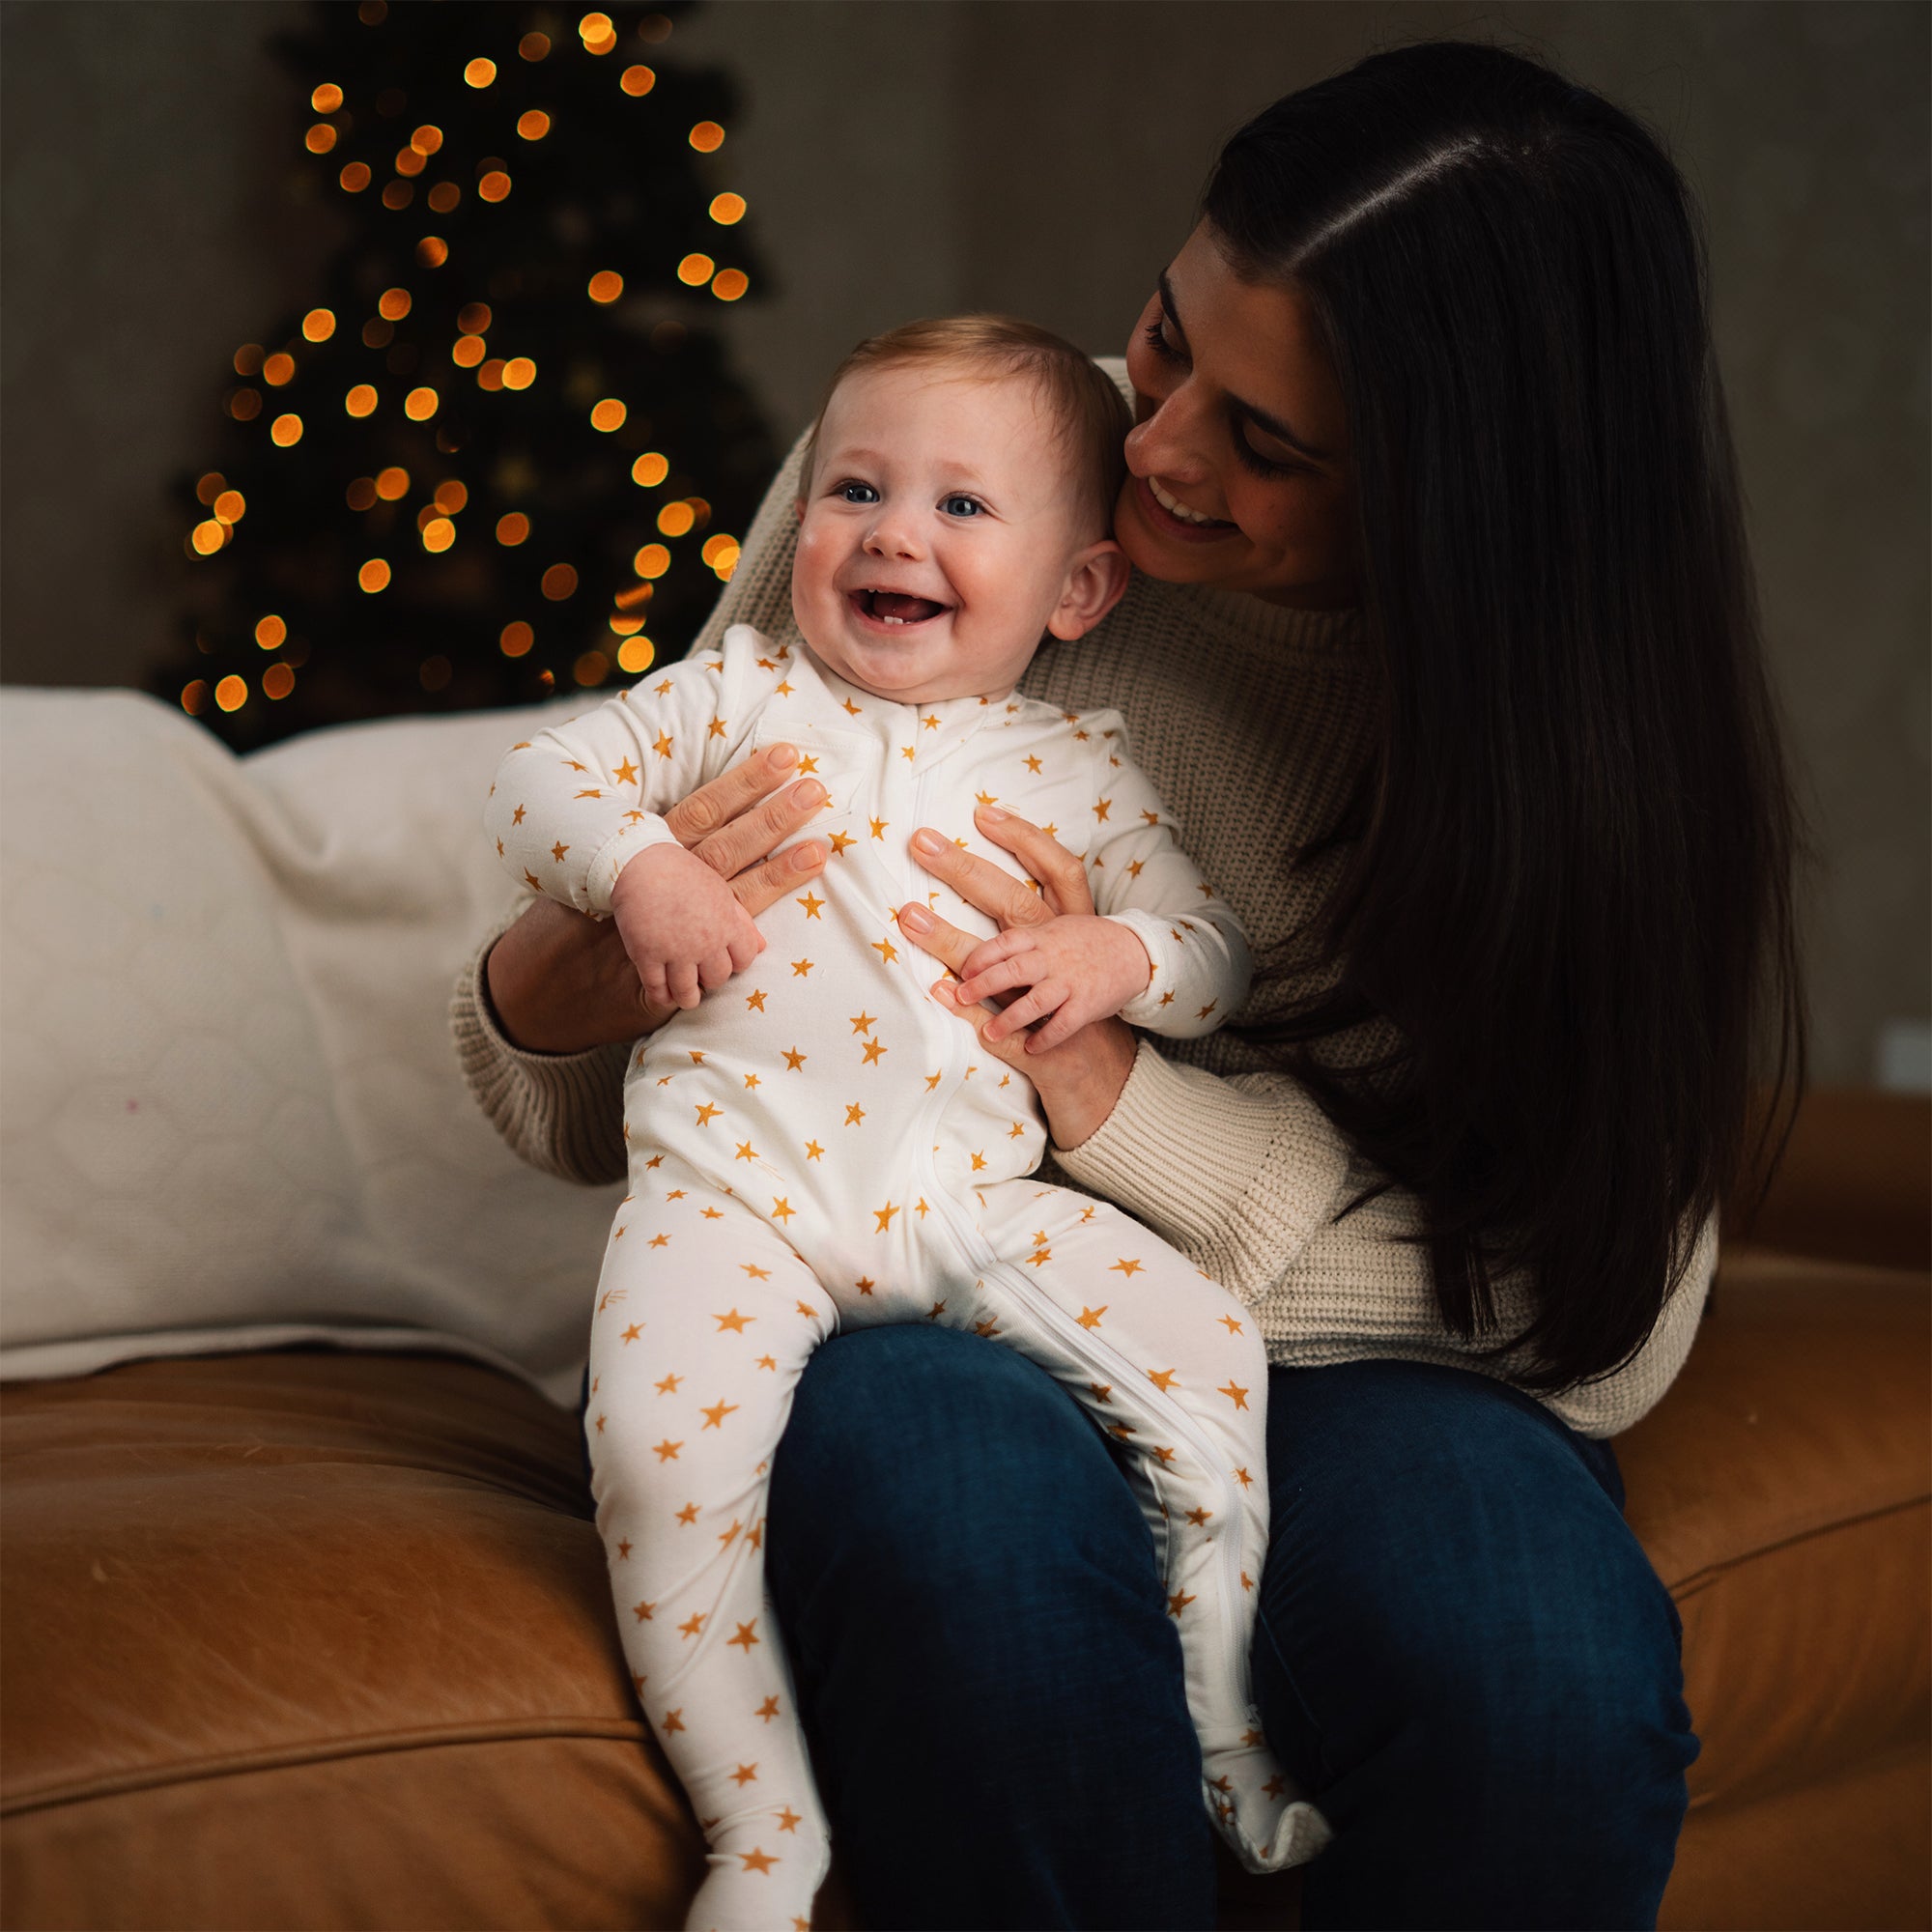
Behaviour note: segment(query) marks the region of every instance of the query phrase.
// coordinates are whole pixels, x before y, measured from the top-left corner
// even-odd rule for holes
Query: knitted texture
[[[1444,1326],[1436,1307],[1414,1197],[1396,1188],[1338,1220],[1339,1209],[1378,1179],[1266,1047],[1241,1031],[1297,1003],[1314,985],[1324,905],[1338,861],[1297,867],[1296,849],[1330,830],[1374,743],[1373,687],[1357,613],[1298,611],[1203,586],[1168,584],[1137,574],[1116,611],[1080,640],[1047,642],[1020,683],[1023,692],[1071,711],[1113,705],[1124,715],[1134,756],[1161,793],[1184,848],[1247,929],[1258,970],[1253,993],[1225,1029],[1197,1040],[1144,1044],[1109,1120],[1077,1150],[1056,1149],[1048,1175],[1123,1205],[1255,1310],[1275,1364],[1310,1366],[1387,1355],[1461,1366],[1508,1378],[1508,1362],[1485,1362]],[[457,984],[451,1015],[467,1078],[491,1121],[525,1159],[571,1179],[599,1183],[622,1177],[620,1046],[561,1058],[520,1053],[503,1038],[487,1005],[479,955]],[[1661,1397],[1688,1354],[1715,1262],[1715,1231],[1704,1229],[1684,1280],[1645,1347],[1615,1375],[1543,1400],[1581,1434],[1601,1436],[1626,1430]],[[746,622],[772,636],[795,634],[790,596],[800,447],[795,447],[761,506],[730,582],[694,649],[715,648],[728,624]],[[1524,1284],[1503,1282],[1495,1299],[1512,1330],[1529,1317]],[[1330,1048],[1347,1057],[1375,1048],[1375,1028]]]

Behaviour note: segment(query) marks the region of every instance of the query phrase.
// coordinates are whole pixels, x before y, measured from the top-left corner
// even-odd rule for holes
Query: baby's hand
[[[622,867],[612,892],[612,915],[627,952],[637,970],[647,1000],[659,1007],[696,1008],[702,989],[713,989],[756,958],[766,943],[727,883],[710,866],[678,844],[663,843],[648,847]]]
[[[1095,915],[1063,914],[1032,925],[1008,928],[976,949],[963,962],[954,998],[969,1006],[1018,987],[1032,988],[1007,1006],[983,1030],[987,1040],[1002,1038],[1043,1020],[1027,1043],[1029,1053],[1045,1053],[1093,1021],[1116,1014],[1148,986],[1153,969],[1150,955],[1130,927]]]

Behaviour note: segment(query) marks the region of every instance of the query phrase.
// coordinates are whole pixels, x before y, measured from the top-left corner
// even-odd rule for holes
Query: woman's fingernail
[[[923,853],[936,855],[944,849],[944,842],[936,833],[928,830],[921,830],[914,835],[911,843],[915,849]]]
[[[783,769],[795,763],[798,755],[794,747],[786,744],[773,747],[768,753],[768,765],[773,769]]]
[[[995,805],[988,804],[979,807],[979,816],[984,819],[995,821],[1003,820],[1008,814],[1003,809]]]
[[[916,906],[908,906],[901,909],[897,923],[903,929],[918,933],[928,933],[933,927],[933,920],[927,912]]]
[[[952,997],[949,981],[943,979],[934,983],[931,989],[932,997],[951,1004]]]
[[[794,787],[791,795],[794,802],[804,806],[815,806],[823,802],[827,795],[823,786],[814,780],[807,779]]]
[[[793,848],[791,855],[792,870],[802,873],[812,870],[820,864],[822,857],[821,849],[814,844],[809,842]]]

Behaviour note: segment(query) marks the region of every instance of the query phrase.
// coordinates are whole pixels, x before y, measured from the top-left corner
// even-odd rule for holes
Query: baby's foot
[[[768,1815],[763,1825],[753,1823],[726,1830],[708,1849],[708,1871],[687,1914],[686,1932],[810,1932],[813,1896],[826,1868],[827,1852],[822,1840],[800,1841],[804,1833],[781,1834],[771,1828]]]
[[[1227,1744],[1204,1747],[1204,1793],[1214,1823],[1246,1870],[1262,1875],[1308,1862],[1330,1841],[1332,1831],[1318,1809],[1293,1788],[1261,1733],[1258,1715],[1251,1714],[1247,1727]]]

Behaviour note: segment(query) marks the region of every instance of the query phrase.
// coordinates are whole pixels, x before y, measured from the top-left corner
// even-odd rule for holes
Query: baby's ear
[[[1047,622],[1047,632],[1060,640],[1070,641],[1084,635],[1107,615],[1123,595],[1131,574],[1131,564],[1119,544],[1107,538],[1084,548],[1072,559],[1061,600]]]

